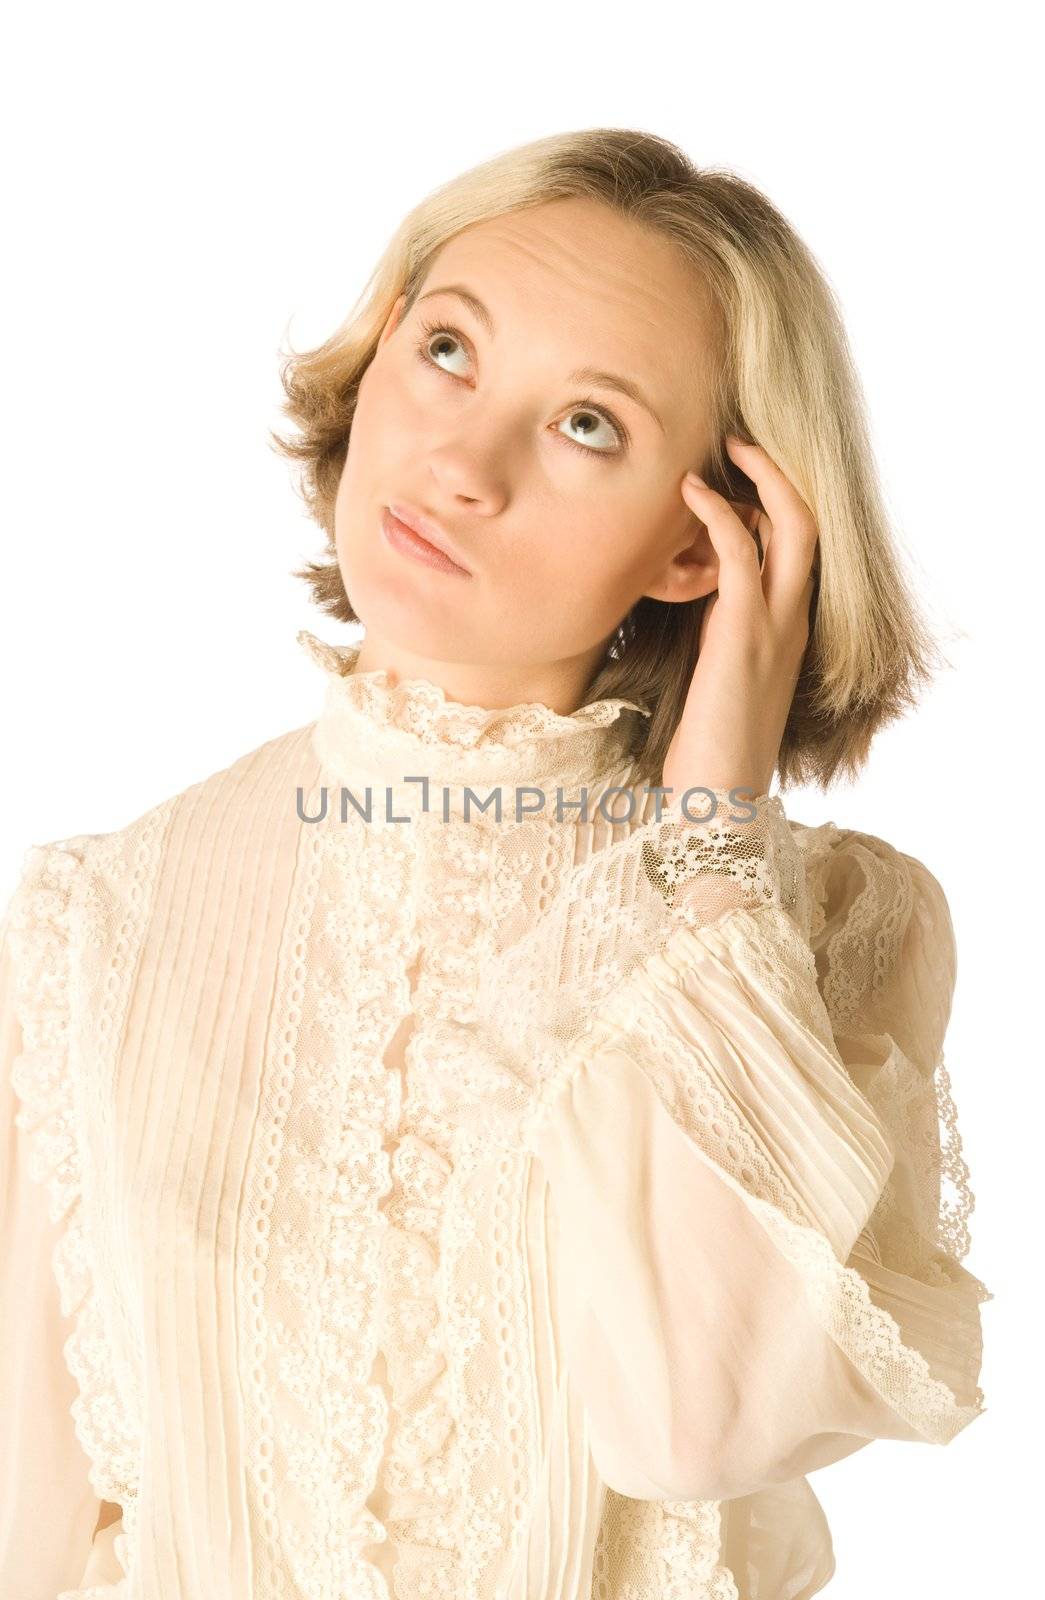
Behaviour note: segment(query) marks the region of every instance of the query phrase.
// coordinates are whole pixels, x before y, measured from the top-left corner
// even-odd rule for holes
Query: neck
[[[582,706],[588,689],[605,656],[608,639],[580,655],[549,662],[461,662],[424,656],[404,649],[368,630],[359,648],[354,670],[361,673],[384,670],[391,686],[421,680],[438,686],[449,701],[490,709],[504,709],[537,702],[566,717]]]

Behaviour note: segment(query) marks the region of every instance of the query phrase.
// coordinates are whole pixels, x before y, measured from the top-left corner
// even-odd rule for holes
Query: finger
[[[801,529],[775,531],[771,550],[767,550],[763,568],[763,588],[771,615],[784,619],[795,614],[809,598],[814,584],[813,566],[818,540],[815,531],[811,534]]]
[[[811,511],[785,474],[760,446],[747,443],[729,435],[726,442],[731,456],[755,484],[770,520],[772,532],[772,552],[766,547],[762,570],[763,590],[770,611],[784,617],[798,610],[807,591],[818,541],[816,523]]]
[[[764,603],[757,550],[748,529],[726,499],[708,486],[697,474],[690,471],[683,480],[682,491],[686,502],[707,528],[718,558],[719,570],[718,595],[731,604],[758,601]]]
[[[712,592],[705,600],[698,636],[698,654],[703,652],[713,610],[718,602],[719,596],[717,592]]]
[[[759,507],[731,501],[735,505],[739,515],[756,545],[761,569],[764,562],[772,534],[772,526],[769,518]]]

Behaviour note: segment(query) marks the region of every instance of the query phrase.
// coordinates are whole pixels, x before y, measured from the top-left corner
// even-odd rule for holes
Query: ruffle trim
[[[338,700],[351,706],[379,726],[397,729],[434,746],[448,743],[462,750],[516,750],[536,740],[568,740],[593,729],[609,727],[628,709],[647,717],[652,713],[645,704],[621,698],[602,698],[565,715],[540,702],[529,702],[502,709],[451,701],[441,686],[420,677],[391,683],[387,669],[379,668],[357,674],[353,668],[360,652],[360,645],[330,645],[304,629],[296,636],[306,653],[335,680]]]
[[[420,1135],[404,1132],[396,1139],[391,1161],[392,1188],[384,1209],[384,1298],[380,1335],[392,1397],[387,1458],[380,1469],[388,1503],[382,1525],[396,1540],[395,1593],[456,1593],[460,1534],[451,1451],[455,1431],[446,1345],[447,1332],[440,1315],[437,1282],[439,1271],[439,1238],[445,1189],[452,1175],[452,1164]]]
[[[63,1226],[51,1257],[63,1316],[73,1318],[73,1327],[62,1348],[66,1363],[80,1390],[71,1407],[75,1432],[89,1463],[88,1479],[99,1497],[123,1505],[126,1523],[133,1521],[136,1457],[128,1441],[114,1438],[119,1412],[105,1360],[107,1337],[93,1282],[84,1218],[82,1165],[70,1068],[72,904],[75,884],[83,866],[83,844],[88,836],[29,848],[10,908],[10,935],[15,968],[15,1006],[25,1046],[12,1065],[12,1083],[20,1105],[14,1123],[29,1136],[28,1172],[32,1179],[46,1188],[49,1221]],[[127,1577],[116,1583],[64,1591],[56,1600],[126,1600]],[[127,1528],[115,1538],[114,1549],[126,1574],[129,1570],[130,1537]]]

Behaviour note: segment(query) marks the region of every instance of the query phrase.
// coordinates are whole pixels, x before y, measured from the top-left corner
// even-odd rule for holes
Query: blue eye
[[[622,453],[627,436],[622,426],[612,415],[596,405],[586,396],[571,407],[564,420],[580,417],[592,417],[608,426],[616,442],[614,447],[598,448],[578,442],[564,434],[556,434],[564,443],[590,456],[614,456]],[[459,376],[439,365],[429,354],[429,348],[438,334],[445,343],[447,338],[464,348],[465,340],[458,330],[452,326],[432,322],[422,324],[420,335],[415,346],[416,356],[426,368],[446,372],[447,376],[454,377]]]

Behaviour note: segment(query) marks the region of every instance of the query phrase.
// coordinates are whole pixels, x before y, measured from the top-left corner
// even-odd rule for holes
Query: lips
[[[440,553],[465,573],[469,570],[462,557],[437,523],[404,503],[390,503],[387,509],[394,518],[427,544]]]

